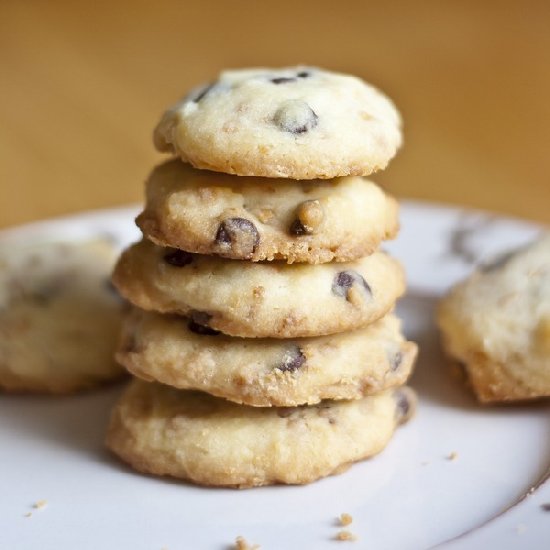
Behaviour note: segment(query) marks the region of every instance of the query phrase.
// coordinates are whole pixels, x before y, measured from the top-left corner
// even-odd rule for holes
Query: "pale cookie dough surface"
[[[115,362],[113,356],[119,335],[124,304],[108,280],[118,252],[105,240],[83,242],[48,242],[14,245],[0,244],[0,388],[13,392],[66,393],[91,387],[121,377],[124,371]]]
[[[135,379],[130,385],[113,411],[107,437],[107,446],[122,459],[138,471],[188,480],[203,485],[247,487],[281,483],[302,484],[342,471],[350,464],[378,453],[386,446],[398,424],[412,415],[415,407],[415,394],[406,387],[354,401],[325,402],[309,407],[285,408],[262,408],[242,406],[198,392],[186,391]]]
[[[281,181],[265,178],[247,178],[194,169],[178,160],[173,160],[157,167],[148,179],[146,208],[136,221],[146,237],[160,245],[176,247],[193,253],[214,254],[229,258],[258,261],[263,260],[283,259],[290,263],[297,262],[318,263],[353,260],[373,252],[384,239],[393,238],[398,231],[398,209],[396,201],[387,195],[375,184],[361,177],[345,177],[327,181]]]
[[[440,303],[438,317],[445,348],[450,355],[464,364],[474,390],[480,400],[488,402],[516,400],[550,396],[550,234],[535,243],[508,255],[493,265],[482,269],[454,288]]]
[[[216,81],[192,91],[164,114],[154,133],[154,142],[159,151],[174,152],[195,167],[244,176],[302,179],[330,178],[351,175],[367,175],[386,166],[402,143],[400,117],[393,103],[378,90],[356,77],[309,67],[291,67],[278,69],[263,68],[222,72]]]
[[[285,338],[330,334],[362,327],[382,317],[392,308],[405,287],[403,271],[398,262],[380,251],[354,262],[322,265],[294,264],[290,265],[278,262],[253,263],[192,254],[180,250],[163,248],[144,240],[128,248],[122,255],[114,271],[113,282],[123,296],[142,309],[190,316],[194,321],[233,336]]]
[[[201,326],[186,318],[153,313],[135,309],[125,320],[117,360],[133,374],[149,381],[155,380],[174,387],[199,390],[240,403],[253,406],[292,406],[317,403],[324,399],[357,399],[406,382],[411,372],[417,350],[416,345],[405,340],[401,333],[399,320],[391,314],[364,329],[328,336],[290,340],[234,338]]]

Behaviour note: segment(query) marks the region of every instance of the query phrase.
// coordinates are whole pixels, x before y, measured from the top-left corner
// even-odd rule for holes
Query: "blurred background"
[[[212,79],[221,68],[259,65],[274,66],[301,63],[317,65],[362,76],[389,94],[399,106],[405,121],[405,147],[386,171],[373,177],[399,196],[477,207],[545,222],[550,221],[550,2],[478,1],[375,2],[361,1],[296,1],[118,0],[92,2],[77,0],[4,0],[0,2],[0,227],[86,209],[114,206],[142,200],[143,181],[151,168],[163,158],[152,150],[151,132],[163,109],[180,97],[190,86]]]

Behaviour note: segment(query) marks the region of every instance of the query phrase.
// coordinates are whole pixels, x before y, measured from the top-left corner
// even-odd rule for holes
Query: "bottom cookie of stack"
[[[181,390],[156,383],[150,383],[134,379],[113,411],[106,441],[109,448],[123,460],[140,472],[176,477],[203,485],[241,487],[249,487],[274,484],[304,484],[344,470],[352,463],[375,455],[387,445],[396,427],[415,414],[416,396],[409,387],[402,387],[353,401],[325,401],[313,406],[263,408],[242,406],[201,392]]]

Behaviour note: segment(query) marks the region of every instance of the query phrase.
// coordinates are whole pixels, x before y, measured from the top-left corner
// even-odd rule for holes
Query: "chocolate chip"
[[[290,234],[292,235],[301,236],[309,233],[308,232],[308,231],[300,221],[301,220],[297,219],[292,222],[292,223],[289,229]]]
[[[332,288],[333,293],[339,296],[344,297],[349,289],[353,285],[354,281],[354,277],[348,272],[339,272],[336,276],[333,283]]]
[[[350,291],[355,284],[358,284],[364,288],[368,294],[372,294],[372,291],[370,287],[363,277],[355,271],[350,270],[337,273],[333,280],[332,291],[336,296],[343,297],[350,301]]]
[[[311,74],[311,73],[307,71],[302,71],[298,73],[297,72],[297,77],[302,78],[306,78],[312,75]]]
[[[390,367],[392,371],[396,371],[399,367],[401,364],[403,360],[403,354],[400,350],[398,352],[390,356]]]
[[[193,100],[193,102],[198,103],[211,91],[214,86],[214,84],[209,84],[203,88]]]
[[[253,223],[247,219],[236,217],[238,218],[228,218],[221,223],[216,234],[215,241],[225,251],[231,251],[235,257],[249,259],[260,242],[260,236],[258,231]]]
[[[295,346],[286,351],[283,359],[282,364],[277,367],[280,370],[284,372],[292,372],[298,369],[303,366],[306,361],[306,358],[303,352],[298,346]]]
[[[411,406],[407,396],[401,392],[397,392],[396,397],[398,413],[400,417],[406,418],[410,411]]]
[[[301,100],[287,100],[281,104],[279,108],[275,113],[273,120],[276,125],[283,131],[295,134],[299,134],[304,133],[313,129],[318,125],[318,116],[307,103]]]
[[[195,310],[191,310],[188,315],[191,321],[197,324],[202,326],[207,327],[212,317],[212,315],[206,312]]]
[[[296,81],[296,78],[292,77],[277,77],[271,79],[271,82],[278,85],[279,84],[294,82]]]
[[[163,258],[165,262],[172,266],[179,267],[183,267],[189,264],[193,261],[193,255],[189,253],[182,250],[176,249],[172,249],[165,253]]]
[[[398,423],[404,423],[412,416],[414,412],[416,399],[415,394],[410,388],[403,387],[394,391],[394,398],[396,402],[396,415]]]
[[[204,325],[198,323],[192,319],[188,319],[188,329],[193,332],[200,335],[207,335],[212,336],[219,335],[221,332]]]

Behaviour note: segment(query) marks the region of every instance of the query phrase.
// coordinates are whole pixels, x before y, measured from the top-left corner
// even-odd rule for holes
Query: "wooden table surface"
[[[0,227],[61,214],[142,200],[142,182],[153,165],[162,158],[152,149],[151,132],[162,110],[193,85],[209,79],[224,67],[309,63],[358,74],[385,90],[399,105],[405,120],[405,147],[387,171],[373,178],[386,184],[396,195],[478,207],[542,221],[550,222],[550,2],[476,1],[444,2],[290,1],[157,1],[5,0],[0,6]]]

